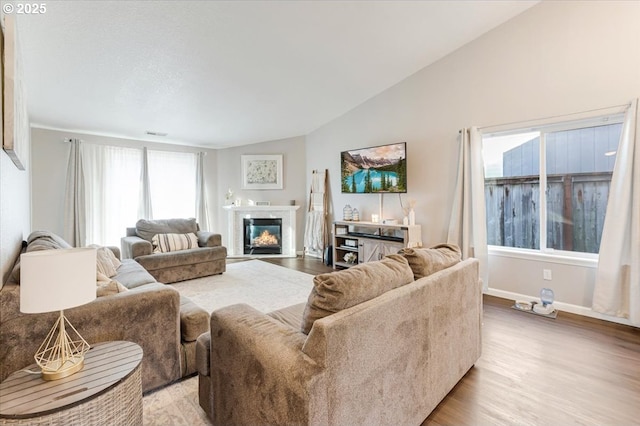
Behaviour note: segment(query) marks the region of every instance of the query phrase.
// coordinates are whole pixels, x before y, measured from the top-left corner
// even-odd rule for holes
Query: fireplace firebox
[[[243,218],[244,232],[244,254],[282,254],[282,218],[255,218],[251,219]]]

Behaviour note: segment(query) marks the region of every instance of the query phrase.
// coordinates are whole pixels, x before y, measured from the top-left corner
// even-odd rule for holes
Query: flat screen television
[[[407,193],[406,142],[392,144],[346,151],[341,153],[341,193]]]

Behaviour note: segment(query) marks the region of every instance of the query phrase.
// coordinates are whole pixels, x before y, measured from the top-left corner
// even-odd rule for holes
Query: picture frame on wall
[[[25,170],[26,150],[30,136],[28,116],[26,106],[25,92],[20,78],[17,35],[14,16],[5,15],[1,38],[2,46],[2,98],[2,147],[18,169]]]
[[[241,155],[242,183],[242,189],[283,189],[283,155],[279,154],[273,155]]]

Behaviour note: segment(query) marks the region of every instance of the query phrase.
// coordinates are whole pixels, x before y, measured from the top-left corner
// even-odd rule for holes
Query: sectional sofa
[[[65,315],[89,344],[106,341],[121,340],[134,342],[141,346],[144,352],[142,364],[142,385],[145,392],[168,384],[180,378],[195,373],[195,349],[197,336],[209,330],[209,314],[171,287],[158,282],[138,263],[131,259],[123,259],[113,278],[125,286],[127,291],[100,297],[89,303],[75,308],[65,310]],[[24,314],[20,312],[20,271],[18,262],[14,268],[8,281],[0,290],[0,380],[4,380],[9,374],[34,362],[33,356],[58,316],[57,312],[42,314]],[[71,248],[69,244],[55,234],[45,231],[35,231],[28,237],[25,251]],[[119,248],[111,247],[113,251],[119,256]]]
[[[215,425],[283,425],[421,424],[480,357],[482,302],[477,260],[469,259],[459,262],[459,258],[435,265],[427,260],[431,254],[448,256],[458,248],[441,246],[430,252],[405,248],[403,255],[392,255],[380,261],[362,264],[349,269],[316,276],[308,302],[266,314],[242,304],[223,308],[211,313],[210,332],[199,337],[197,347],[200,404]]]

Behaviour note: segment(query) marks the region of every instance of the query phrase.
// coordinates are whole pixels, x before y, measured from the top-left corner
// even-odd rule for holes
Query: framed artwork
[[[279,155],[241,155],[242,169],[242,189],[283,189],[283,157],[280,153]]]
[[[19,170],[25,170],[26,151],[29,138],[29,124],[26,106],[25,92],[20,79],[19,63],[14,16],[4,15],[5,26],[1,37],[3,49],[2,90],[3,95],[2,104],[2,145],[4,150]]]

